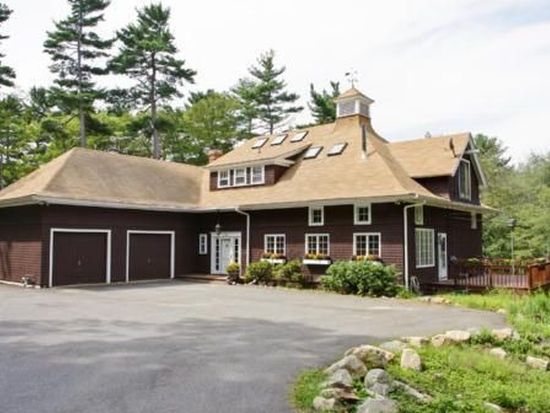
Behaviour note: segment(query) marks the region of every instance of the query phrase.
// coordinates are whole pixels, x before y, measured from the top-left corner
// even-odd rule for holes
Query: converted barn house
[[[211,150],[211,161],[205,168],[77,148],[66,153],[0,192],[0,280],[20,282],[24,276],[42,286],[114,282],[181,277],[200,274],[223,274],[230,261],[239,262],[243,269],[249,262],[267,258],[275,260],[300,259],[312,277],[323,273],[332,260],[350,260],[358,256],[375,256],[400,268],[406,281],[413,275],[426,284],[449,277],[451,257],[463,258],[481,255],[481,214],[490,210],[479,203],[479,189],[485,182],[471,135],[466,133],[391,143],[378,135],[371,126],[370,107],[373,101],[353,88],[338,97],[336,122],[275,135],[255,137],[225,155]]]

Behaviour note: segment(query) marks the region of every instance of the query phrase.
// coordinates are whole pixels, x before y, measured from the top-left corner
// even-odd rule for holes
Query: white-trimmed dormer
[[[375,101],[362,93],[354,87],[353,87],[342,94],[335,100],[336,104],[337,118],[342,118],[344,117],[358,115],[366,117],[370,119],[370,105]]]

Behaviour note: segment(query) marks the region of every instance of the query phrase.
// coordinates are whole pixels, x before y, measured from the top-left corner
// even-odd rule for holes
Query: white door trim
[[[50,228],[49,253],[49,276],[48,285],[50,288],[53,287],[53,269],[54,245],[54,241],[55,233],[80,233],[84,234],[89,233],[101,233],[107,235],[106,268],[106,283],[109,284],[111,283],[111,243],[112,231],[109,229],[92,229],[70,228]]]
[[[444,281],[448,279],[448,240],[447,233],[443,232],[437,232],[437,251],[438,273],[438,278],[440,281]],[[445,267],[443,272],[441,257],[441,243],[440,239],[445,239]]]
[[[173,279],[175,278],[175,231],[169,231],[163,230],[159,231],[153,230],[127,230],[126,239],[126,266],[125,277],[127,284],[129,281],[129,274],[130,252],[130,236],[134,234],[141,234],[164,235],[170,235],[171,240],[170,255],[170,278]]]
[[[210,253],[210,265],[211,263],[210,272],[212,274],[226,274],[225,269],[220,269],[220,271],[215,272],[215,258],[216,260],[215,251],[215,242],[216,238],[225,238],[223,237],[232,238],[237,238],[239,243],[238,255],[237,260],[239,264],[240,268],[242,268],[242,233],[239,231],[234,231],[230,232],[221,232],[219,235],[214,232],[211,232]]]

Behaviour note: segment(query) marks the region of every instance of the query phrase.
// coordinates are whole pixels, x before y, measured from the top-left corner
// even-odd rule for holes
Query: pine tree
[[[174,38],[169,29],[168,24],[170,16],[170,9],[164,7],[160,4],[152,4],[138,10],[137,21],[128,25],[117,33],[120,46],[118,54],[111,62],[111,67],[114,73],[127,75],[137,81],[136,85],[130,91],[131,100],[135,107],[149,109],[153,151],[153,156],[157,159],[161,157],[161,144],[157,125],[159,104],[181,95],[180,88],[184,81],[193,83],[196,72],[185,67],[185,61],[176,58],[177,49],[175,45]]]
[[[10,95],[0,101],[0,189],[16,180],[20,177],[18,170],[21,165],[23,159],[24,149],[26,145],[25,138],[23,117],[25,108],[22,102],[18,97]]]
[[[238,81],[237,85],[230,90],[239,103],[238,116],[240,127],[243,133],[244,137],[248,138],[252,136],[254,131],[257,127],[256,122],[258,118],[258,111],[256,107],[255,98],[256,84],[254,81],[245,78]]]
[[[104,40],[92,30],[103,20],[103,12],[110,3],[110,0],[68,0],[71,10],[68,17],[55,23],[55,30],[48,33],[47,39],[44,44],[44,50],[51,56],[52,64],[49,69],[58,76],[55,82],[56,86],[52,88],[52,94],[58,106],[64,113],[71,114],[78,113],[80,142],[83,147],[87,147],[86,126],[86,120],[90,121],[90,115],[93,111],[93,105],[95,100],[102,96],[103,91],[97,89],[93,79],[95,75],[106,74],[106,69],[98,64],[98,60],[108,57],[108,52],[113,43],[111,39]]]
[[[0,84],[7,87],[11,87],[14,85],[13,81],[15,78],[15,71],[11,67],[0,64]],[[12,10],[8,8],[4,3],[0,3],[0,25],[7,21],[10,17]],[[7,39],[9,36],[0,34],[0,41]],[[5,55],[0,53],[0,59],[4,59]]]
[[[298,94],[286,92],[286,83],[281,78],[286,69],[284,66],[277,68],[274,63],[275,51],[271,50],[260,56],[258,60],[258,66],[254,66],[249,69],[249,73],[253,78],[255,86],[253,89],[253,94],[252,99],[256,106],[258,113],[258,117],[265,125],[271,135],[277,126],[287,119],[290,114],[300,112],[303,108],[299,106],[292,106],[299,98]]]
[[[340,95],[339,82],[330,81],[331,90],[330,93],[323,89],[320,93],[316,91],[313,84],[310,85],[310,94],[311,100],[308,105],[316,124],[322,124],[334,122],[336,118],[336,106],[335,99]]]

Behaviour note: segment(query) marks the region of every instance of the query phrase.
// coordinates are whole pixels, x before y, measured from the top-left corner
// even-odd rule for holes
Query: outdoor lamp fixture
[[[517,220],[512,218],[507,221],[507,225],[511,228],[511,257],[512,275],[515,275],[515,270],[514,249],[514,230],[517,224]]]
[[[221,233],[221,226],[219,220],[219,211],[217,211],[217,222],[215,226],[215,232],[218,237]]]

